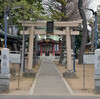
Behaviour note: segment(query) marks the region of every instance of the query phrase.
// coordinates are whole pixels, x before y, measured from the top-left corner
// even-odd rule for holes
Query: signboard
[[[15,64],[20,63],[20,54],[9,54],[9,62]],[[1,61],[1,57],[0,55],[0,59]]]
[[[95,55],[93,54],[84,54],[83,59],[83,63],[86,64],[95,64]]]
[[[47,33],[51,33],[52,34],[54,30],[54,22],[52,21],[47,21],[46,31]]]
[[[10,53],[9,58],[9,62],[14,64],[19,63],[20,63],[20,54],[14,54]]]

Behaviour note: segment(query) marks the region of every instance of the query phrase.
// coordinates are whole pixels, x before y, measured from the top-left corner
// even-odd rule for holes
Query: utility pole
[[[74,54],[73,59],[74,57],[73,62],[73,70],[75,73],[75,34],[74,36]]]
[[[25,70],[25,27],[24,25],[23,27],[23,33],[22,46],[22,56],[21,69],[22,74]],[[24,9],[23,7],[23,12],[24,16],[23,17],[23,21],[24,23],[23,24],[25,25],[25,18]]]
[[[5,19],[5,48],[7,48],[7,15],[11,9],[12,8],[8,9],[8,11],[6,8],[5,13],[5,17],[4,15]]]

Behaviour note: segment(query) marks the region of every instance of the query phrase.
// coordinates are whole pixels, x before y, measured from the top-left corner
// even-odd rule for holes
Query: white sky
[[[95,12],[97,9],[97,5],[100,5],[100,0],[93,0],[89,8],[94,9]]]

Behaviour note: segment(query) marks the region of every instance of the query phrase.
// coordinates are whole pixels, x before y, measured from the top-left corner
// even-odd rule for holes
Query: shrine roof
[[[7,33],[7,38],[12,40],[15,41],[15,42],[20,40],[19,36],[10,34]],[[0,29],[0,37],[3,38],[5,37],[5,32],[4,31]]]
[[[59,41],[60,36],[54,35],[38,35],[37,40],[38,41],[42,41],[48,39],[55,41]]]

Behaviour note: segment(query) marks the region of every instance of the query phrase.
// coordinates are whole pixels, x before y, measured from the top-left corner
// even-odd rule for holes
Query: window
[[[54,51],[59,51],[59,44],[54,44]]]
[[[57,44],[57,51],[59,51],[59,44]]]
[[[37,51],[40,51],[41,45],[42,44],[37,44]]]

